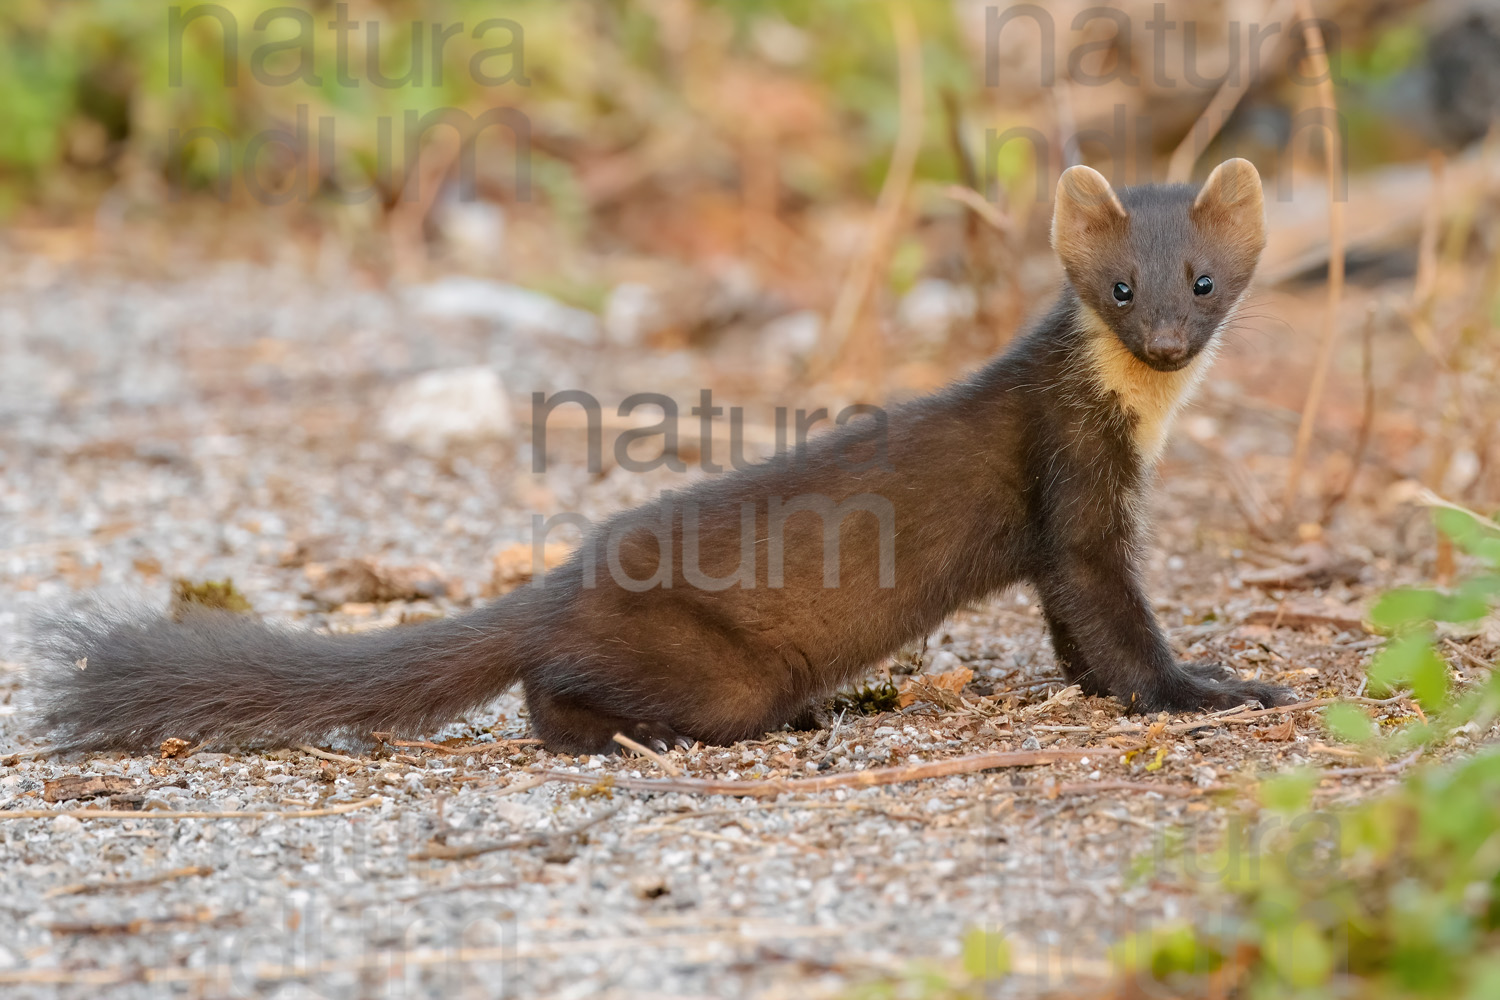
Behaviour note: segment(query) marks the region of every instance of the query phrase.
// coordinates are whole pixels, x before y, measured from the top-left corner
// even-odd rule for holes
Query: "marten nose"
[[[1145,340],[1144,352],[1151,363],[1159,365],[1175,366],[1186,360],[1189,347],[1186,335],[1179,329],[1170,328],[1152,331]]]

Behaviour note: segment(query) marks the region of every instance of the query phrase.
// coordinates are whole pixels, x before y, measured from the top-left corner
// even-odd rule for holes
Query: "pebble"
[[[497,373],[485,366],[427,372],[399,386],[382,414],[381,429],[391,441],[410,444],[427,453],[439,454],[456,444],[490,440],[506,440],[513,434],[515,425],[506,392]]]

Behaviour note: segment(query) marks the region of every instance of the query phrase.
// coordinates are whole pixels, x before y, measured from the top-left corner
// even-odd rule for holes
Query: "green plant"
[[[1215,858],[1194,867],[1218,875],[1201,910],[1222,913],[1221,919],[1150,929],[1120,943],[1115,957],[1130,973],[1196,992],[1234,988],[1236,996],[1256,998],[1487,998],[1500,996],[1500,750],[1490,748],[1454,766],[1421,769],[1392,793],[1351,808],[1321,812],[1311,809],[1316,774],[1298,772],[1263,783],[1260,815],[1252,822],[1235,822]],[[1370,667],[1371,685],[1378,690],[1408,687],[1430,716],[1385,735],[1357,705],[1334,706],[1327,723],[1339,736],[1381,753],[1442,742],[1459,729],[1486,732],[1500,707],[1500,681],[1496,677],[1456,692],[1436,644],[1444,629],[1474,624],[1491,613],[1500,595],[1500,526],[1472,512],[1449,506],[1437,511],[1438,527],[1466,557],[1471,570],[1457,587],[1397,590],[1383,597],[1372,617],[1392,636]]]
[[[856,986],[847,995],[849,1000],[975,1000],[990,995],[989,987],[1005,978],[1010,969],[1010,948],[1003,935],[975,927],[963,939],[960,960],[956,963],[914,962],[898,972]]]
[[[252,174],[264,190],[365,199],[387,206],[399,194],[422,137],[408,135],[409,116],[456,108],[474,117],[492,108],[520,109],[536,134],[534,152],[576,169],[591,157],[657,149],[662,133],[684,140],[675,147],[703,177],[728,176],[738,167],[735,147],[752,120],[804,116],[806,135],[791,152],[785,182],[806,197],[828,197],[856,183],[877,190],[897,127],[891,28],[884,8],[852,0],[708,0],[670,10],[635,0],[513,0],[499,7],[487,0],[368,0],[339,15],[332,4],[311,12],[274,0],[223,0],[202,4],[121,3],[116,0],[9,0],[0,7],[0,99],[8,113],[0,138],[0,193],[12,205],[77,188],[56,181],[65,175],[90,177],[108,185],[128,171],[152,170],[182,192],[222,192]],[[929,87],[973,95],[976,82],[950,3],[915,0]],[[953,167],[939,115],[929,115],[920,176],[951,181]],[[509,155],[480,155],[482,182],[510,185]],[[512,139],[492,127],[482,138],[511,149]],[[786,96],[791,110],[766,105],[765,94]]]
[[[1401,688],[1408,688],[1430,718],[1385,736],[1378,734],[1355,706],[1342,706],[1329,722],[1337,736],[1392,752],[1444,739],[1458,727],[1487,728],[1500,711],[1500,681],[1493,673],[1489,681],[1455,693],[1450,682],[1448,665],[1439,653],[1441,632],[1472,627],[1490,615],[1500,596],[1500,524],[1457,506],[1441,506],[1434,511],[1438,529],[1469,560],[1472,571],[1453,588],[1403,588],[1386,593],[1372,611],[1372,622],[1392,636],[1369,666],[1370,691],[1380,696]]]

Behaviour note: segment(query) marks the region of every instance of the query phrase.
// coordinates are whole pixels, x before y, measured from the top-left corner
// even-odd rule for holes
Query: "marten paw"
[[[1187,673],[1198,679],[1216,683],[1240,680],[1239,675],[1230,668],[1216,661],[1198,661],[1189,663],[1182,663],[1181,667]]]
[[[1263,708],[1272,708],[1293,703],[1298,697],[1288,688],[1259,681],[1241,679],[1231,671],[1217,665],[1203,664],[1191,674],[1203,681],[1203,688],[1198,695],[1198,704],[1194,707],[1207,711],[1223,711],[1254,702]],[[1207,668],[1216,668],[1216,673],[1209,673]]]
[[[833,716],[826,705],[821,702],[805,707],[785,724],[794,732],[814,732],[829,729],[833,722]]]
[[[640,722],[622,728],[620,733],[629,739],[659,753],[665,753],[674,748],[691,749],[695,741],[677,732],[665,723],[653,722]],[[614,744],[612,753],[620,751],[623,747],[612,739]]]
[[[1166,710],[1174,712],[1223,711],[1240,707],[1248,703],[1258,703],[1261,707],[1272,708],[1296,702],[1296,694],[1287,688],[1259,681],[1242,679],[1230,669],[1214,663],[1182,664],[1161,688],[1149,694],[1127,696],[1124,700],[1132,712],[1148,713]]]

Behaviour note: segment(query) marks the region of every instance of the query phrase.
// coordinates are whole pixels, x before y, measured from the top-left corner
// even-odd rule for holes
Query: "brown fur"
[[[1114,696],[1130,711],[1226,709],[1250,700],[1272,706],[1289,692],[1208,664],[1178,663],[1141,584],[1142,497],[1171,415],[1206,365],[1214,340],[1250,281],[1264,230],[1242,166],[1217,170],[1205,195],[1183,185],[1112,191],[1097,173],[1074,168],[1060,185],[1055,236],[1069,279],[1055,307],[990,365],[931,396],[890,410],[883,449],[859,420],[814,440],[794,454],[667,493],[598,527],[569,562],[542,580],[462,617],[354,636],[315,635],[212,611],[185,617],[70,615],[53,622],[42,634],[45,720],[62,745],[93,748],[150,748],[168,737],[217,742],[305,742],[329,733],[420,732],[521,682],[535,733],[555,752],[608,752],[617,731],[660,747],[675,740],[731,743],[806,717],[807,709],[961,607],[1019,582],[1035,588],[1062,671],[1089,694]],[[889,533],[866,511],[830,523],[806,511],[788,518],[779,536],[769,529],[781,502],[810,497],[855,507],[864,499],[886,509]],[[698,576],[730,581],[750,539],[754,566],[722,588],[693,580],[684,549],[696,537]],[[784,579],[769,579],[773,536],[784,540]],[[1110,301],[1111,285],[1128,280],[1137,292],[1126,308]],[[1213,275],[1214,294],[1194,294],[1196,276]],[[824,551],[830,534],[840,542],[836,558]],[[1178,345],[1164,362],[1161,344]]]

